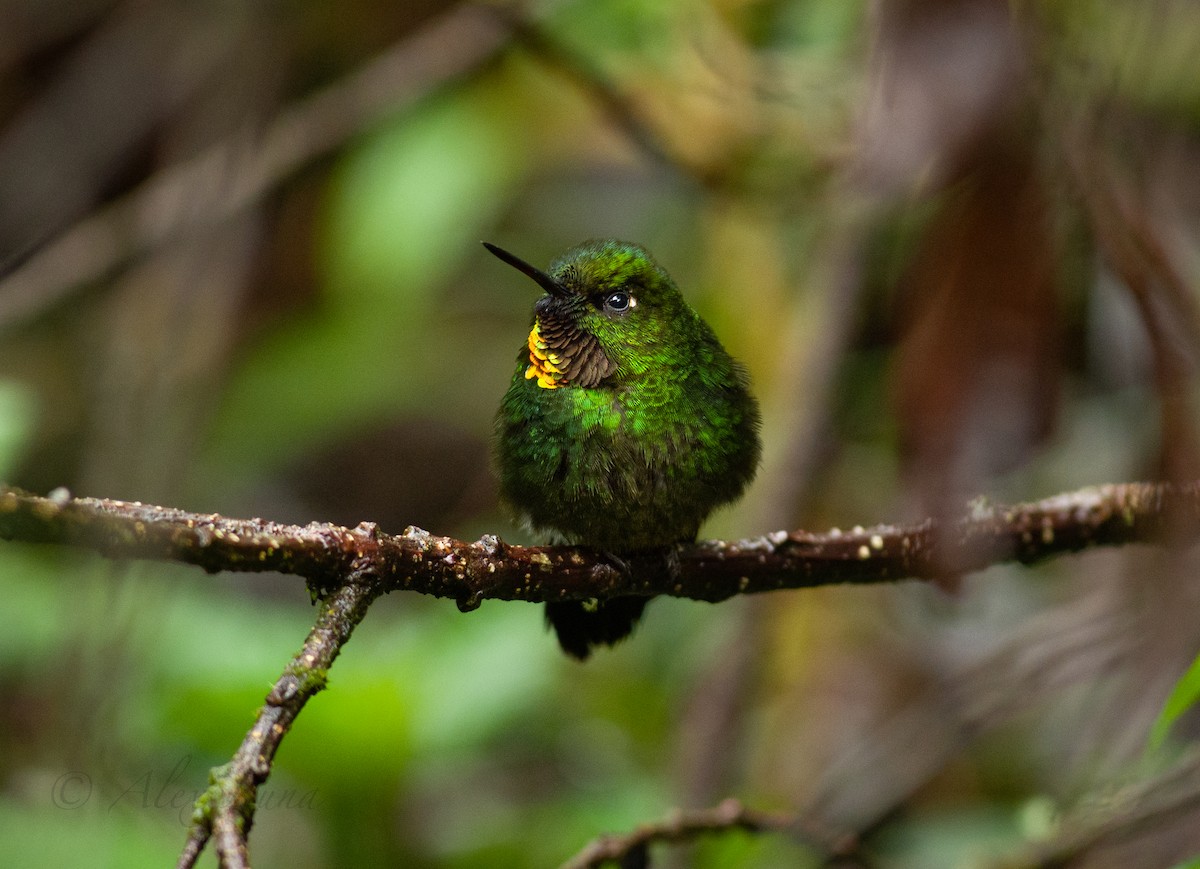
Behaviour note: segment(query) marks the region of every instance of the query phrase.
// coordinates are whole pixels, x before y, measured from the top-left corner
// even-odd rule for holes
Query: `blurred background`
[[[15,485],[295,522],[326,521],[529,542],[500,509],[488,453],[492,417],[524,342],[536,288],[479,247],[486,238],[539,265],[585,238],[613,236],[646,244],[750,372],[764,409],[766,459],[746,499],[713,519],[705,537],[953,516],[971,496],[1027,501],[1095,483],[1200,477],[1194,399],[1200,265],[1200,5],[1174,0],[551,0],[525,5],[349,0],[336,4],[154,0],[0,0],[0,477]],[[552,867],[597,835],[731,797],[861,836],[869,866],[996,866],[1056,830],[1065,811],[1103,801],[1131,776],[1164,767],[1198,734],[1186,715],[1163,747],[1147,751],[1147,731],[1200,644],[1196,554],[1136,548],[1060,559],[1040,568],[996,567],[945,590],[919,585],[822,589],[707,605],[659,599],[633,639],[581,666],[562,657],[533,605],[491,602],[465,616],[451,602],[397,594],[378,602],[285,742],[259,800],[250,853],[262,866]],[[220,575],[8,543],[0,546],[0,861],[8,865],[164,866],[174,863],[208,769],[229,759],[314,614],[298,578]],[[1080,846],[1074,866],[1173,866],[1200,852],[1200,811],[1193,807]],[[665,866],[822,866],[821,843],[732,833],[664,853]]]

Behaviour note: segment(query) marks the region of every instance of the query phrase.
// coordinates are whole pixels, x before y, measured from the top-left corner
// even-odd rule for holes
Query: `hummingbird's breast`
[[[735,421],[747,413],[737,411],[737,390],[710,392],[677,376],[648,377],[611,387],[589,388],[574,386],[547,389],[519,371],[502,403],[497,423],[501,494],[538,528],[550,530],[570,541],[617,551],[654,547],[694,538],[703,519],[718,505],[737,497],[757,462],[756,433],[754,455],[740,458]]]

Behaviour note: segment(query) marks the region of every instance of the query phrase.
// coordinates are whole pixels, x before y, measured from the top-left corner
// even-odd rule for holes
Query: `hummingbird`
[[[496,450],[501,496],[533,530],[551,541],[593,547],[626,571],[625,556],[668,547],[668,565],[677,545],[694,541],[702,523],[714,509],[737,499],[755,474],[760,456],[760,415],[743,367],[726,352],[710,326],[690,307],[667,272],[640,245],[614,240],[591,240],[565,252],[545,272],[493,244],[483,243],[492,254],[534,280],[545,292],[534,304],[532,325],[496,418]],[[565,653],[584,661],[595,646],[613,644],[631,634],[647,603],[646,597],[624,596],[606,600],[548,602],[545,615]]]

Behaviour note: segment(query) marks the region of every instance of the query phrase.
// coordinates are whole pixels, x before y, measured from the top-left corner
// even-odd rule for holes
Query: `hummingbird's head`
[[[587,241],[554,260],[546,273],[502,249],[484,241],[487,250],[533,279],[547,292],[535,305],[535,321],[528,339],[530,363],[525,376],[547,389],[570,385],[594,387],[611,378],[645,373],[655,362],[659,350],[670,345],[681,319],[697,319],[669,276],[640,245],[612,240]]]

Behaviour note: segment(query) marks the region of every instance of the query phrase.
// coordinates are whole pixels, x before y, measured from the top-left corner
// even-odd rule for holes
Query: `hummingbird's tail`
[[[581,661],[588,658],[593,647],[600,645],[612,645],[625,638],[633,631],[647,603],[649,598],[628,596],[593,602],[570,601],[550,602],[546,604],[546,619],[548,624],[553,627],[561,648],[569,655]]]

